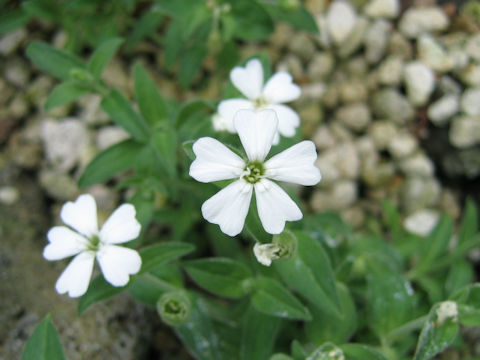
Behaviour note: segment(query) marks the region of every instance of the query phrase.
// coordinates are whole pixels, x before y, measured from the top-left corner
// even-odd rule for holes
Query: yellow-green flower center
[[[260,181],[263,176],[265,173],[265,169],[262,163],[258,161],[251,161],[253,162],[248,162],[244,169],[244,172],[243,179],[249,183],[254,184]]]
[[[264,97],[260,96],[260,97],[254,100],[253,102],[255,109],[262,109],[266,107],[269,103],[268,102]]]
[[[98,248],[100,241],[99,237],[96,235],[94,235],[89,238],[88,250],[95,251],[95,253],[98,249]]]

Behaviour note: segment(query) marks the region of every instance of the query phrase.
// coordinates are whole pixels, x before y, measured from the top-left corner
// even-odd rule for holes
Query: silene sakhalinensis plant
[[[119,206],[100,227],[98,222],[95,199],[87,193],[64,204],[59,215],[64,224],[50,229],[43,255],[46,260],[59,260],[73,257],[54,285],[57,293],[79,298],[78,311],[80,315],[90,306],[124,292],[145,305],[156,308],[159,316],[181,340],[193,358],[205,360],[329,359],[376,360],[430,359],[450,347],[462,347],[462,335],[469,327],[480,325],[480,284],[473,283],[474,271],[467,258],[469,252],[480,244],[477,208],[467,201],[461,225],[457,228],[449,217],[443,216],[426,235],[411,234],[401,226],[400,216],[390,203],[383,204],[385,231],[356,233],[334,212],[311,214],[302,205],[302,199],[322,178],[315,164],[317,153],[313,141],[301,141],[298,128],[302,119],[287,103],[299,98],[301,91],[287,72],[270,73],[270,63],[265,55],[255,56],[232,68],[224,101],[217,103],[200,99],[182,103],[163,98],[147,71],[139,63],[133,67],[135,106],[119,90],[105,86],[101,72],[123,42],[120,38],[103,41],[87,62],[44,43],[33,42],[26,51],[32,62],[61,81],[49,96],[46,106],[50,108],[73,101],[90,92],[102,96],[101,108],[131,136],[98,154],[83,171],[77,184],[83,188],[115,178],[120,189],[128,189],[128,203]],[[41,348],[52,359],[64,359],[61,343],[49,314],[37,328],[25,348],[24,359],[37,359]]]

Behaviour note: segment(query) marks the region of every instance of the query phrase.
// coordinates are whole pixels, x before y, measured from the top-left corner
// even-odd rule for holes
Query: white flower
[[[268,233],[277,234],[282,233],[286,221],[294,221],[302,218],[302,214],[299,208],[285,192],[275,183],[270,180],[286,181],[303,185],[314,185],[320,181],[320,171],[313,165],[317,157],[315,146],[312,141],[303,141],[274,156],[267,161],[265,159],[271,148],[273,139],[276,133],[278,121],[275,112],[271,110],[239,110],[235,116],[234,125],[247,155],[248,159],[245,161],[217,140],[209,137],[201,138],[194,143],[193,148],[196,158],[190,168],[190,176],[201,182],[211,182],[230,179],[237,179],[205,202],[202,206],[202,214],[205,219],[212,223],[220,225],[221,230],[227,235],[234,236],[241,232],[247,215],[251,198],[254,189],[258,213],[263,226]]]
[[[95,200],[91,195],[80,195],[75,202],[68,202],[62,207],[60,217],[67,226],[56,226],[49,230],[47,236],[49,243],[43,251],[44,258],[48,260],[59,260],[76,255],[56,282],[55,289],[61,294],[67,293],[71,297],[78,297],[84,294],[88,287],[96,257],[104,277],[113,286],[125,286],[129,280],[129,275],[136,274],[141,268],[141,258],[135,250],[115,245],[129,241],[138,237],[141,227],[135,217],[136,212],[134,206],[130,204],[124,204],[117,208],[107,220],[99,232],[97,221],[97,212]]]
[[[280,258],[279,254],[281,250],[280,245],[272,243],[262,244],[257,242],[254,246],[253,250],[256,258],[258,262],[265,266],[270,266],[273,260],[276,260]]]
[[[236,130],[233,121],[235,115],[239,110],[246,109],[271,109],[276,112],[279,120],[278,127],[278,132],[275,132],[275,136],[273,142],[276,145],[279,141],[279,134],[288,137],[293,137],[300,122],[298,114],[288,106],[282,104],[295,100],[300,97],[301,90],[297,85],[292,82],[292,76],[286,72],[277,72],[264,84],[264,77],[262,63],[257,59],[253,59],[248,61],[245,67],[235,67],[230,73],[230,78],[233,84],[247,99],[235,98],[222,101],[218,107],[218,113],[226,122],[226,130],[235,134]]]

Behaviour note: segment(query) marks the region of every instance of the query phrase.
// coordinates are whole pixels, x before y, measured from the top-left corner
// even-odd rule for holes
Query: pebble
[[[63,201],[75,198],[79,194],[79,190],[75,182],[71,176],[61,171],[46,169],[42,169],[39,176],[40,184],[47,194],[56,200]]]
[[[312,140],[313,140],[319,150],[325,150],[334,147],[336,143],[336,139],[335,138],[327,126],[323,125],[317,128],[317,130],[313,136]]]
[[[404,67],[403,61],[400,57],[396,56],[389,56],[381,63],[378,69],[378,79],[381,84],[385,85],[396,86],[400,84],[402,80],[403,72],[403,65]]]
[[[470,64],[464,68],[460,75],[462,82],[468,86],[473,87],[480,87],[480,64]]]
[[[475,116],[467,116],[464,115],[453,118],[449,132],[449,139],[452,144],[456,147],[461,149],[470,147],[480,142],[480,115]]]
[[[440,195],[440,185],[436,179],[419,177],[413,176],[415,177],[408,177],[403,188],[402,187],[401,197],[402,205],[406,213],[411,213],[417,210],[437,205]]]
[[[20,198],[20,193],[18,189],[12,186],[4,186],[0,187],[0,203],[6,205],[12,205],[16,203]]]
[[[375,116],[380,119],[391,119],[397,124],[402,125],[413,119],[415,115],[414,109],[409,101],[397,89],[391,88],[387,88],[376,92],[372,99],[372,111]]]
[[[342,58],[346,58],[357,51],[362,45],[364,41],[365,35],[369,26],[368,20],[363,17],[359,17],[356,21],[354,26],[350,34],[342,44],[338,47],[338,55]]]
[[[352,130],[358,132],[363,131],[367,127],[371,120],[371,116],[369,108],[365,103],[353,103],[339,108],[335,114],[335,118],[337,119],[347,127]]]
[[[297,32],[293,37],[289,39],[288,46],[289,50],[295,55],[299,56],[302,60],[310,60],[315,52],[315,47],[314,43],[308,34],[304,32]]]
[[[365,35],[365,56],[367,61],[371,64],[375,64],[381,60],[384,56],[386,52],[392,27],[391,23],[383,19],[378,19],[370,25]]]
[[[404,60],[410,60],[413,56],[413,47],[409,40],[403,36],[399,31],[393,31],[390,37],[388,47],[388,51],[389,55],[398,57]]]
[[[410,215],[404,220],[403,224],[405,229],[410,232],[417,235],[422,236],[428,236],[437,224],[439,220],[439,215],[436,211],[428,209],[422,209],[416,211]]]
[[[449,20],[447,16],[441,8],[436,6],[432,6],[430,7],[411,7],[405,11],[399,23],[399,28],[402,33],[409,38],[416,38],[420,35],[426,33],[445,31],[449,25]]]
[[[364,168],[362,172],[362,178],[367,185],[371,187],[379,187],[384,186],[392,180],[395,175],[396,171],[394,164],[390,162],[380,162],[374,165],[369,165]]]
[[[419,58],[422,62],[432,69],[438,72],[443,73],[450,71],[454,66],[454,62],[445,49],[429,35],[421,35],[417,41],[417,50]]]
[[[101,103],[102,97],[96,94],[87,94],[78,100],[78,104],[81,109],[79,114],[79,118],[83,120],[87,123],[93,125],[104,125],[110,122],[110,117],[105,113],[101,107]]]
[[[418,147],[418,142],[416,138],[411,134],[407,132],[402,132],[393,138],[391,142],[388,145],[388,149],[391,155],[395,158],[404,158],[411,155]]]
[[[478,32],[477,34],[469,38],[465,48],[466,53],[472,58],[477,61],[480,61],[480,35]]]
[[[366,101],[368,97],[368,90],[364,81],[362,81],[359,79],[352,79],[352,80],[345,82],[340,85],[340,95],[342,102],[347,103],[354,103],[359,102]]]
[[[425,155],[421,153],[418,153],[414,155],[405,159],[400,162],[399,166],[402,172],[409,176],[428,177],[432,177],[434,173],[434,166],[432,161]]]
[[[357,18],[355,10],[351,4],[343,0],[339,0],[332,3],[329,8],[326,17],[326,21],[328,32],[333,41],[338,45],[345,41],[352,31],[355,25]]]
[[[365,14],[373,18],[377,18],[379,17],[393,19],[398,17],[400,10],[400,4],[399,0],[372,0],[365,6],[364,10]]]
[[[473,116],[480,115],[480,88],[469,88],[462,94],[461,101],[461,110],[467,114]]]
[[[374,121],[370,126],[368,130],[372,140],[378,150],[383,150],[387,148],[387,147],[397,135],[397,128],[392,122],[388,121]]]
[[[27,37],[27,32],[24,28],[20,28],[5,35],[0,39],[0,54],[6,57],[11,56],[18,48],[21,44]]]
[[[419,107],[424,106],[428,101],[435,87],[435,72],[426,65],[419,61],[415,61],[407,64],[404,69],[404,80],[408,98],[413,105]]]
[[[100,151],[105,149],[119,142],[129,138],[129,134],[122,128],[118,126],[107,126],[100,129],[97,134],[96,138],[96,142],[97,146]]]
[[[313,81],[320,81],[325,80],[332,71],[335,64],[334,58],[332,54],[328,52],[321,52],[315,54],[310,61],[308,65],[307,73],[309,78]]]
[[[10,58],[5,65],[4,75],[7,81],[16,86],[20,88],[24,88],[27,84],[29,80],[30,76],[30,67],[23,59],[19,58]]]
[[[443,126],[447,124],[450,119],[456,114],[457,114],[460,108],[459,97],[457,94],[451,94],[449,95],[445,95],[430,105],[428,109],[427,115],[431,122],[437,126]]]

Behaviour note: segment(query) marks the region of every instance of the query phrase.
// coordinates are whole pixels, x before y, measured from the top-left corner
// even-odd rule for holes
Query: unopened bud
[[[447,319],[452,319],[455,323],[458,319],[458,312],[457,303],[454,301],[445,301],[440,303],[436,311],[437,319],[436,324],[439,325],[443,324]]]
[[[293,12],[297,10],[299,8],[300,4],[299,0],[280,0],[280,8],[285,11],[289,12]]]
[[[253,249],[255,256],[260,263],[266,266],[270,266],[273,260],[283,259],[287,259],[291,257],[297,250],[297,238],[291,231],[285,231],[281,234],[273,236],[272,243],[264,244],[256,243]]]
[[[185,292],[181,291],[176,291],[174,292],[169,292],[161,296],[157,302],[157,311],[164,322],[172,326],[176,326],[180,325],[185,322],[188,318],[190,314],[192,306],[190,300],[188,296]]]

